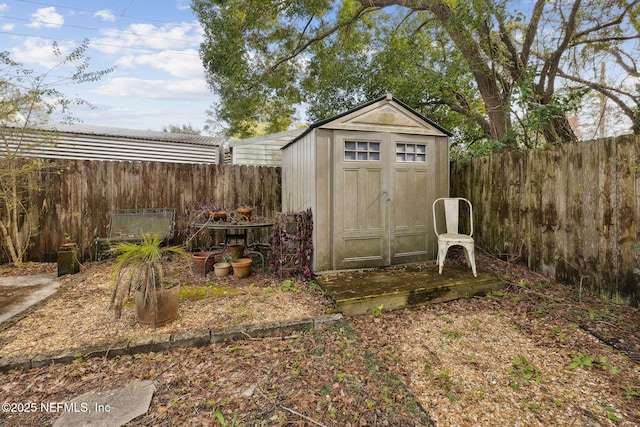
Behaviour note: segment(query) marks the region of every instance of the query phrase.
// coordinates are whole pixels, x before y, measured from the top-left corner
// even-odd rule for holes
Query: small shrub
[[[382,303],[381,305],[372,307],[370,310],[371,315],[375,317],[375,316],[379,316],[382,315],[383,307],[384,307]]]
[[[577,354],[572,356],[573,361],[570,365],[571,369],[581,368],[586,369],[588,368],[593,369],[598,369],[606,371],[610,371],[615,374],[617,374],[618,370],[610,364],[606,357],[593,357],[586,355],[582,353]]]
[[[456,339],[462,336],[463,334],[462,330],[456,329],[450,329],[446,328],[441,331],[443,335],[444,335],[451,339]]]
[[[524,355],[517,355],[512,358],[512,366],[507,369],[510,374],[511,379],[509,385],[516,390],[520,388],[520,380],[525,382],[532,381],[539,382],[544,378],[540,376],[540,372]]]
[[[300,287],[299,289],[298,282],[294,279],[288,279],[283,282],[279,287],[280,290],[286,292],[300,292]]]

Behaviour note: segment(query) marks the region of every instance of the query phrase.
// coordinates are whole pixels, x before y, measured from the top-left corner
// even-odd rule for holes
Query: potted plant
[[[116,255],[116,260],[113,267],[112,276],[114,286],[109,307],[114,310],[116,318],[120,318],[123,305],[133,291],[135,295],[137,320],[140,324],[153,327],[160,327],[169,323],[177,317],[179,293],[179,283],[171,284],[166,283],[163,270],[163,261],[173,253],[189,261],[189,254],[180,247],[174,246],[162,247],[160,237],[156,236],[145,235],[140,243],[124,242],[115,246],[112,250]]]
[[[251,271],[251,267],[253,260],[249,258],[240,258],[233,261],[232,262],[233,271],[236,278],[243,278],[249,276]]]
[[[227,276],[230,272],[231,268],[232,257],[230,256],[225,256],[222,261],[214,264],[214,272],[217,278],[218,277],[223,277]]]

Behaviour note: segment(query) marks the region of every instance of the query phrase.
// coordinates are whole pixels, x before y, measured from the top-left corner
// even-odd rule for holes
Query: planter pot
[[[249,258],[241,258],[231,262],[232,264],[235,278],[243,278],[249,276],[251,271],[251,267],[253,260]]]
[[[215,222],[219,222],[218,221],[222,222],[227,220],[227,213],[225,212],[210,212],[209,214],[211,219]]]
[[[136,291],[136,311],[138,322],[142,325],[152,327],[160,327],[170,323],[178,316],[179,292],[180,286],[177,285],[170,288],[160,289],[156,289],[157,301],[155,310],[146,303],[145,303],[143,295],[141,291]]]
[[[252,209],[253,208],[238,208],[237,210],[238,214],[242,219],[249,220],[251,219]]]
[[[210,251],[204,251],[200,252],[192,253],[192,267],[194,274],[201,275],[206,275],[207,272],[211,271],[215,262],[214,252]]]
[[[223,277],[227,276],[230,272],[231,268],[231,264],[226,262],[222,262],[214,264],[214,272],[217,278],[218,277]]]

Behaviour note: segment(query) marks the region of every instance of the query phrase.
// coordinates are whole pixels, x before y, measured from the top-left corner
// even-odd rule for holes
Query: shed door
[[[335,174],[333,203],[334,227],[333,239],[334,257],[334,269],[340,269],[384,266],[389,264],[389,237],[386,204],[388,189],[388,179],[385,167],[389,155],[385,149],[389,135],[367,132],[342,132],[336,131],[334,143]]]
[[[429,151],[433,151],[433,141],[418,136],[367,132],[338,132],[335,137],[334,150],[334,221],[333,240],[335,269],[375,267],[427,260],[433,258],[434,235],[432,230],[431,207],[435,192],[432,161]]]
[[[435,258],[435,235],[433,231],[432,204],[435,197],[435,175],[434,160],[435,137],[396,134],[392,134],[390,148],[393,158],[389,170],[391,175],[390,210],[390,240],[391,264],[399,264],[413,262],[424,261]]]

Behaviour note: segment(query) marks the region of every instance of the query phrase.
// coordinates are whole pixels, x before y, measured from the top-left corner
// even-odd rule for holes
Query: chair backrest
[[[459,232],[460,206],[462,202],[468,204],[470,229],[469,236],[473,235],[473,220],[472,205],[470,201],[464,198],[457,197],[459,198],[439,198],[434,201],[432,207],[433,212],[434,230],[437,236],[438,234],[439,236],[437,219],[436,210],[439,203],[443,205],[445,218],[446,233],[454,234],[458,234]]]
[[[131,210],[119,210],[112,213],[110,226],[109,237],[113,239],[122,238],[140,238],[146,234],[155,235],[161,238],[171,238],[173,234],[175,211],[174,209],[133,209]]]

